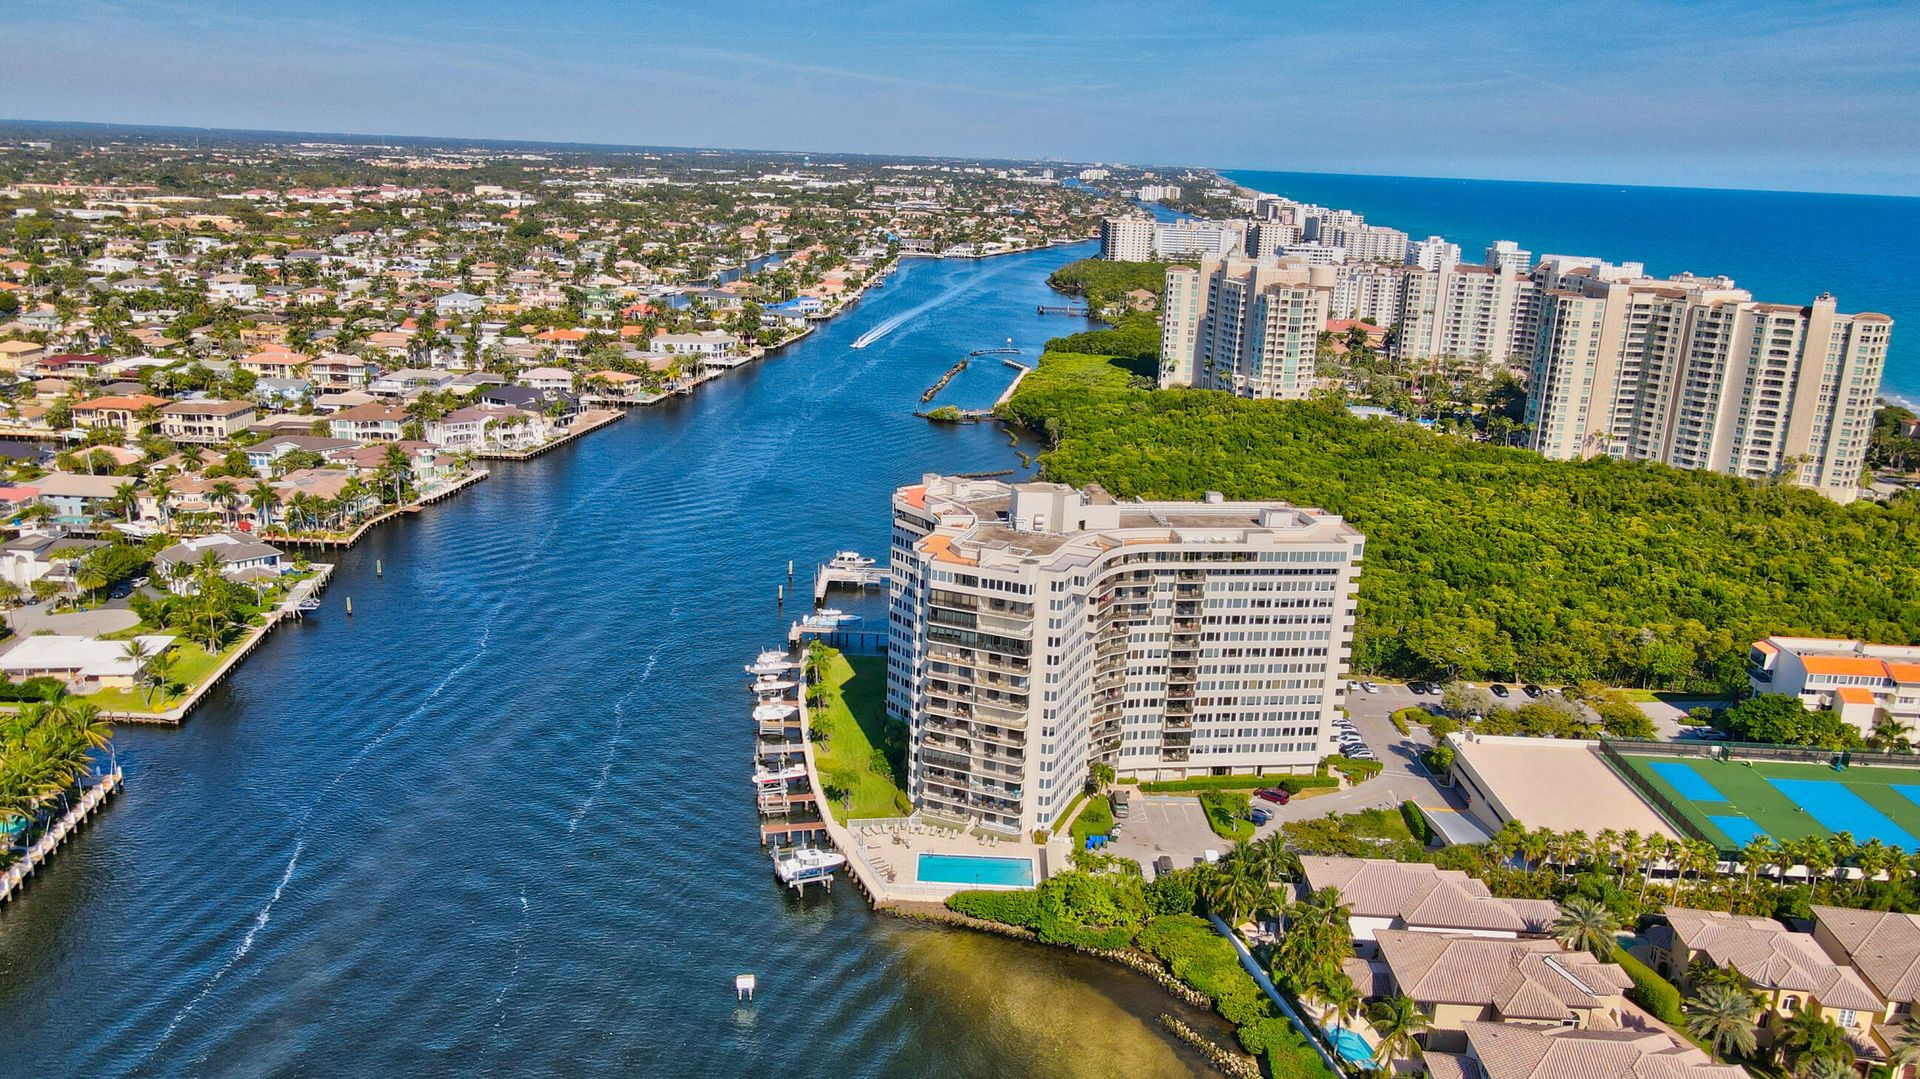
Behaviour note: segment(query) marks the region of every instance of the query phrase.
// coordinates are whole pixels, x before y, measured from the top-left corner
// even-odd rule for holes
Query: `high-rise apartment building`
[[[1580,266],[1566,260],[1535,268],[1542,285],[1527,409],[1533,448],[1551,457],[1578,458],[1601,454],[1709,470],[1756,480],[1781,478],[1846,502],[1856,498],[1893,323],[1885,314],[1841,314],[1833,297],[1823,295],[1806,307],[1757,302],[1727,279],[1681,275],[1660,281],[1639,275],[1639,267]]]
[[[1163,385],[1193,385],[1255,398],[1298,399],[1309,396],[1314,387],[1318,337],[1328,319],[1337,274],[1332,266],[1308,266],[1293,259],[1205,258],[1199,270],[1169,269],[1163,303]]]
[[[1396,320],[1399,327],[1393,353],[1402,360],[1415,361],[1431,359],[1479,360],[1490,367],[1515,362],[1524,366],[1531,354],[1536,284],[1527,276],[1501,273],[1483,266],[1458,265],[1437,271],[1410,265],[1403,271],[1402,307]]]
[[[1485,249],[1483,265],[1502,274],[1527,274],[1531,268],[1531,251],[1520,248],[1513,241],[1499,240]]]
[[[1402,231],[1383,226],[1358,224],[1331,228],[1324,242],[1344,250],[1348,260],[1356,262],[1381,262],[1399,264],[1405,260],[1408,247],[1408,235]]]
[[[1104,218],[1101,225],[1101,258],[1111,261],[1144,262],[1154,260],[1154,222],[1152,218],[1140,215]]]
[[[909,729],[908,789],[918,810],[943,817],[969,819],[1012,834],[1057,829],[1096,762],[1142,780],[1309,771],[1335,747],[1331,725],[1344,688],[1364,537],[1335,515],[1280,503],[1117,501],[1100,489],[929,476],[894,493],[887,693],[889,713]]]
[[[1461,263],[1460,247],[1438,236],[1430,236],[1424,240],[1409,242],[1405,255],[1405,264],[1434,272],[1451,269]]]
[[[1156,257],[1166,260],[1234,254],[1244,250],[1247,224],[1243,221],[1180,220],[1157,222],[1154,229],[1154,252]]]
[[[1367,263],[1348,263],[1337,268],[1330,309],[1330,317],[1372,321],[1382,327],[1392,326],[1400,320],[1404,295],[1406,269],[1402,267]]]

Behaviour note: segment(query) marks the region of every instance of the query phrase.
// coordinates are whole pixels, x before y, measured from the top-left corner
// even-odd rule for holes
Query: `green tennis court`
[[[1679,815],[1726,851],[1738,850],[1753,836],[1764,835],[1778,842],[1848,831],[1859,844],[1874,838],[1911,853],[1920,849],[1920,769],[1857,766],[1838,771],[1827,765],[1812,763],[1712,759],[1627,753],[1619,759],[1669,804],[1653,806],[1665,816]]]

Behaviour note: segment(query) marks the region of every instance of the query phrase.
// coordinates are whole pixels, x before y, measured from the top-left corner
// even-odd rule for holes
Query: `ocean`
[[[1637,260],[1658,277],[1681,272],[1728,275],[1762,301],[1805,304],[1824,291],[1834,293],[1843,312],[1884,312],[1897,322],[1881,392],[1911,403],[1920,399],[1920,298],[1898,261],[1920,248],[1920,198],[1887,196],[1230,170],[1220,175],[1249,188],[1364,214],[1369,222],[1402,229],[1415,239],[1437,234],[1461,246],[1463,259],[1475,263],[1494,240],[1511,239],[1535,253],[1587,255],[1617,263]]]

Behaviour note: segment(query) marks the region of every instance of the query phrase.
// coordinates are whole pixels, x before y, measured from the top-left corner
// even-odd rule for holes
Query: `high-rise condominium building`
[[[1499,240],[1486,248],[1483,263],[1487,267],[1503,274],[1526,274],[1531,268],[1531,252],[1521,248],[1513,241]]]
[[[1610,267],[1543,262],[1535,271],[1542,285],[1526,412],[1534,448],[1550,457],[1575,458],[1606,454],[1757,479],[1782,478],[1845,502],[1856,498],[1891,332],[1892,320],[1879,313],[1841,314],[1833,297],[1823,294],[1806,307],[1754,301],[1728,279],[1679,276],[1658,281]]]
[[[1535,283],[1529,278],[1480,266],[1456,265],[1438,271],[1410,265],[1403,270],[1402,306],[1397,319],[1400,328],[1393,349],[1399,359],[1413,361],[1437,358],[1479,360],[1489,366],[1517,363],[1524,365],[1531,352]]]
[[[909,728],[908,792],[920,811],[975,820],[1010,833],[1057,829],[1095,762],[1141,780],[1307,771],[1334,748],[1332,722],[1344,687],[1364,537],[1334,514],[1277,503],[1117,501],[1100,489],[929,476],[894,495],[887,698],[889,713]]]
[[[1361,224],[1335,227],[1329,230],[1324,242],[1344,250],[1348,260],[1356,262],[1384,262],[1398,264],[1404,261],[1408,247],[1407,233],[1389,227]]]
[[[1167,260],[1233,254],[1244,249],[1248,222],[1243,221],[1182,220],[1167,222],[1157,222],[1154,229],[1154,249],[1156,257]]]
[[[1438,236],[1431,236],[1424,240],[1410,242],[1405,253],[1405,264],[1436,272],[1452,268],[1461,262],[1460,247]]]
[[[1101,258],[1112,261],[1146,262],[1154,259],[1154,222],[1150,217],[1139,215],[1103,218],[1101,229]]]
[[[1226,391],[1240,396],[1269,399],[1301,399],[1310,395],[1315,385],[1315,361],[1319,336],[1329,315],[1337,273],[1332,266],[1309,266],[1291,258],[1203,258],[1201,268],[1169,267],[1164,302],[1162,385],[1185,385]]]

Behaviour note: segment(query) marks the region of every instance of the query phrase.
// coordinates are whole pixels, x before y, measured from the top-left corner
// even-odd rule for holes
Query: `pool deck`
[[[1025,840],[985,838],[966,831],[956,837],[943,825],[908,818],[851,821],[848,830],[851,849],[843,848],[863,882],[871,882],[868,893],[877,908],[899,901],[941,902],[958,891],[1015,887],[1002,885],[921,881],[918,877],[919,855],[928,853],[980,858],[1018,858],[1033,861],[1035,884],[1070,865],[1065,842],[1051,841],[1044,848]]]

